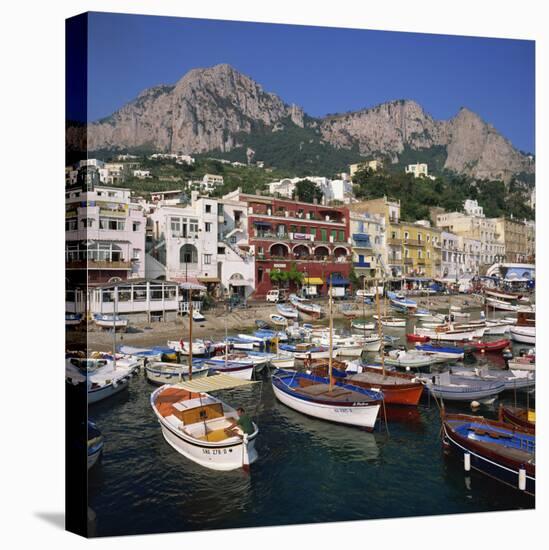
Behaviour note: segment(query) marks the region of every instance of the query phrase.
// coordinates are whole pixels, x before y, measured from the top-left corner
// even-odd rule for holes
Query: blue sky
[[[227,63],[254,79],[268,91],[278,94],[284,101],[300,104],[309,115],[316,116],[364,108],[395,99],[412,99],[418,101],[434,118],[445,119],[454,116],[461,106],[468,107],[494,126],[520,149],[535,152],[535,47],[533,41],[326,28],[178,18],[92,13],[89,26],[89,86],[88,119],[94,120],[108,115],[132,99],[143,89],[154,85],[176,83],[189,69]]]

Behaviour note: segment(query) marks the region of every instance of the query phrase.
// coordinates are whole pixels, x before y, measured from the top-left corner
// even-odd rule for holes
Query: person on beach
[[[255,430],[252,422],[249,416],[245,412],[244,407],[237,408],[238,420],[231,423],[229,427],[225,429],[225,433],[232,435],[240,435],[233,429],[238,427],[246,434],[252,434]]]

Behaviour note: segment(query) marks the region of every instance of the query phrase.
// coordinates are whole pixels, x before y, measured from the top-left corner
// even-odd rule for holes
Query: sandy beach
[[[204,311],[206,321],[199,323],[193,323],[193,338],[217,339],[223,337],[226,325],[228,333],[233,335],[240,332],[248,332],[255,328],[255,320],[262,320],[270,323],[270,314],[277,313],[275,304],[263,302],[251,302],[247,308],[238,308],[227,314],[224,308],[220,307]],[[125,344],[135,346],[149,347],[155,345],[165,345],[167,340],[187,339],[189,332],[189,320],[187,316],[174,321],[146,323],[131,323],[126,333],[116,333],[116,345]],[[84,325],[78,329],[70,331],[67,335],[67,348],[82,348],[87,344],[88,350],[108,351],[112,350],[113,341],[112,332],[98,327],[92,323],[88,323],[87,334]],[[449,296],[441,295],[439,296],[413,297],[419,307],[438,312],[448,311],[450,306],[459,306],[465,310],[482,307],[482,299],[474,295],[455,295]],[[354,311],[360,316],[371,317],[375,312],[375,305],[363,305],[353,300],[334,302],[334,319],[344,319],[342,308],[350,308],[354,305]],[[304,314],[299,321],[326,324],[328,319],[315,320]],[[315,300],[321,304],[325,312],[327,307],[327,299]],[[382,299],[380,306],[382,311],[386,308]],[[388,312],[392,310],[387,306]]]

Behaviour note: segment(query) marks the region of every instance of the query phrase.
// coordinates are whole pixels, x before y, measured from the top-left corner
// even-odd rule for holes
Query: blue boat
[[[334,422],[356,426],[372,431],[375,425],[383,397],[382,393],[341,382],[337,382],[330,386],[328,378],[317,376],[310,374],[278,370],[273,374],[272,379],[273,390],[277,399],[287,406],[306,415]]]
[[[531,496],[535,496],[535,435],[498,421],[490,420],[482,417],[460,414],[446,414],[443,409],[442,415],[443,433],[443,443],[446,448],[463,461],[464,470],[468,472],[471,468]]]
[[[464,356],[465,351],[463,348],[456,346],[441,346],[425,343],[419,343],[415,345],[416,349],[426,353],[432,354],[442,358],[448,358],[449,360],[462,359]]]
[[[391,305],[395,308],[402,308],[406,311],[417,308],[417,302],[416,302],[401,295],[396,294],[396,293],[391,291],[387,291],[386,295],[390,299]]]

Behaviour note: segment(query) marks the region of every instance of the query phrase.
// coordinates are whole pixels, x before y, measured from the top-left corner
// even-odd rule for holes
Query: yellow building
[[[528,225],[522,221],[501,217],[492,219],[496,227],[497,240],[504,248],[505,261],[513,263],[523,263],[529,261],[528,259],[532,254],[532,225]]]
[[[371,169],[372,171],[376,171],[382,168],[383,165],[381,161],[377,160],[370,160],[372,161],[367,161],[350,165],[349,168],[350,176],[351,178],[355,175],[357,171],[367,168]]]
[[[430,226],[429,221],[411,222],[400,221],[400,202],[383,197],[349,205],[351,210],[357,212],[367,212],[385,217],[385,243],[383,258],[387,273],[390,277],[399,278],[406,276],[439,277],[441,268],[441,230]]]

